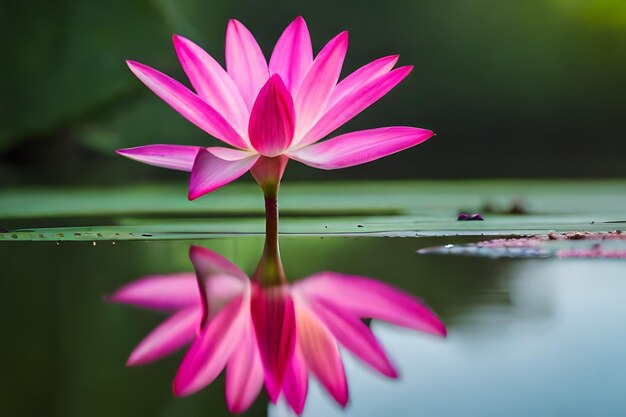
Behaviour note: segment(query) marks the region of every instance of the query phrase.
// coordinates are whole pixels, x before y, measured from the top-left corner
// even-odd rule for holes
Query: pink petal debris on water
[[[626,235],[620,230],[605,232],[576,232],[554,233],[549,233],[546,235],[541,235],[518,238],[509,238],[495,239],[476,243],[476,246],[483,247],[491,247],[495,248],[510,247],[535,247],[540,246],[546,242],[551,241],[584,240],[597,240],[601,241],[610,240],[626,240]]]

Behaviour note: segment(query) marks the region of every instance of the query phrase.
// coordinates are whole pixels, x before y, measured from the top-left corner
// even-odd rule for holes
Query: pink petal
[[[134,160],[155,166],[190,172],[197,154],[201,148],[196,146],[170,145],[164,145],[157,144],[123,149],[115,151],[119,154]]]
[[[225,54],[226,54],[226,65],[228,73],[237,85],[247,107],[251,109],[258,92],[266,82],[269,76],[268,66],[264,56],[259,46],[253,36],[247,28],[237,20],[232,19],[229,23],[227,28]]]
[[[208,324],[194,342],[185,356],[179,368],[173,384],[173,393],[178,396],[185,396],[196,392],[211,383],[219,374],[224,367],[234,351],[240,344],[249,328],[249,322],[248,297],[244,295],[236,298],[217,314]]]
[[[310,166],[327,170],[344,168],[367,163],[398,152],[419,144],[423,142],[434,135],[433,131],[410,127],[385,127],[348,133],[340,136],[293,151],[288,152],[289,157]]]
[[[156,275],[148,276],[132,282],[126,285],[107,298],[107,300],[116,303],[127,304],[149,309],[157,310],[174,311],[183,308],[196,305],[200,306],[201,298],[198,289],[196,277],[194,273],[190,272],[188,273],[183,273],[163,275]]]
[[[279,74],[284,81],[290,92],[295,93],[300,85],[313,60],[313,55],[311,41],[308,29],[305,20],[299,15],[285,30],[277,42],[270,59],[269,68],[270,74]]]
[[[204,326],[211,319],[234,298],[242,293],[248,288],[250,284],[246,274],[228,260],[214,252],[202,247],[192,245],[190,248],[190,258],[194,266],[202,300],[201,326]]]
[[[144,338],[131,354],[127,362],[127,366],[143,365],[154,361],[170,354],[192,342],[196,334],[196,330],[199,324],[201,308],[197,305],[192,307],[188,307],[176,313],[162,323],[152,331],[149,335]]]
[[[311,130],[307,132],[303,139],[298,142],[298,146],[304,146],[317,141],[330,133],[347,122],[382,97],[406,77],[411,71],[413,67],[405,66],[382,75],[367,82],[357,86],[348,92],[331,107],[326,109],[324,114]]]
[[[420,300],[402,291],[382,282],[369,278],[359,276],[347,275],[331,272],[322,272],[297,282],[293,286],[293,290],[301,296],[314,300],[323,300],[359,317],[383,320],[401,326],[441,336],[446,336],[446,328],[436,315]]]
[[[293,102],[290,94],[279,75],[273,74],[260,91],[252,109],[249,123],[248,132],[251,144],[257,151],[265,156],[274,157],[282,153],[291,143],[294,134],[295,116]]]
[[[325,107],[339,77],[347,49],[348,43],[348,32],[342,32],[330,41],[319,53],[311,65],[299,88],[294,101],[295,110],[297,115],[296,137],[300,137],[317,121]]]
[[[221,159],[228,161],[237,161],[257,154],[254,152],[242,150],[223,147],[207,147],[206,150],[215,156]]]
[[[254,164],[258,158],[258,155],[246,153],[248,156],[238,160],[228,160],[220,158],[210,151],[199,152],[193,166],[190,181],[188,199],[193,200],[217,189],[235,180],[247,172]]]
[[[296,414],[298,415],[302,414],[304,408],[308,390],[308,370],[306,362],[296,340],[296,344],[291,362],[288,366],[283,385],[283,391],[287,403]]]
[[[257,287],[253,292],[251,304],[251,312],[261,358],[265,373],[265,384],[271,401],[275,403],[280,393],[287,367],[291,361],[295,344],[295,322],[293,302],[290,295],[286,293],[282,287],[275,287],[264,289]]]
[[[326,107],[327,109],[331,107],[352,90],[365,84],[376,78],[389,72],[397,62],[400,57],[397,55],[393,55],[380,58],[365,65],[352,73],[338,83],[334,88],[328,103]]]
[[[340,343],[362,360],[380,373],[391,378],[396,378],[398,375],[396,370],[389,360],[382,347],[368,326],[355,316],[348,314],[335,305],[324,300],[313,301],[310,306],[317,316]]]
[[[235,147],[246,148],[246,143],[228,122],[213,108],[183,85],[166,75],[152,68],[134,61],[127,61],[128,66],[135,75],[149,88],[162,99],[188,120],[209,134]]]
[[[309,309],[301,303],[295,302],[297,329],[297,340],[303,356],[309,368],[324,387],[341,406],[346,407],[348,400],[348,393],[346,377],[342,361],[337,344],[331,333]]]
[[[176,51],[182,66],[198,95],[226,119],[244,139],[248,121],[249,111],[237,87],[232,79],[219,63],[200,47],[191,41],[181,36],[174,35],[173,40]]]
[[[226,396],[228,407],[231,413],[241,413],[247,410],[252,404],[259,394],[263,386],[263,382],[264,378],[263,369],[260,359],[254,331],[251,325],[244,338],[234,352],[227,365],[226,372]]]

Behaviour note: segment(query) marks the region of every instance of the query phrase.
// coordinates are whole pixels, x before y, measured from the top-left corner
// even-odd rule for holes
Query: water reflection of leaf
[[[209,385],[226,367],[226,398],[231,412],[244,412],[256,398],[264,385],[274,403],[282,396],[293,411],[300,414],[304,407],[308,389],[308,373],[313,374],[336,401],[344,407],[348,400],[347,381],[338,345],[342,345],[356,357],[384,376],[396,378],[397,371],[372,331],[362,320],[368,318],[386,321],[399,326],[441,336],[447,334],[444,326],[431,310],[419,300],[387,284],[365,277],[326,272],[315,274],[294,284],[264,288],[249,280],[241,270],[221,256],[204,248],[192,246],[190,256],[197,275],[187,273],[146,277],[126,285],[112,295],[110,301],[168,312],[172,315],[158,326],[135,348],[128,361],[129,365],[145,364],[161,358],[191,343],[174,381],[174,392],[178,395],[189,395]]]

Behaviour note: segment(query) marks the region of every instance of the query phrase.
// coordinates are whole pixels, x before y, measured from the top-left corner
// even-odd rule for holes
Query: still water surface
[[[415,254],[418,248],[473,241],[469,238],[335,238],[286,237],[280,241],[287,277],[293,280],[324,270],[363,275],[383,280],[421,298],[436,311],[448,328],[447,340],[377,322],[370,325],[401,373],[399,380],[386,380],[343,351],[351,400],[346,410],[340,409],[314,381],[310,388],[304,416],[605,416],[626,415],[626,360],[626,263],[620,260],[494,259]],[[253,271],[264,243],[260,237],[242,237],[201,241],[133,242],[66,242],[56,243],[0,242],[2,273],[0,290],[0,415],[23,416],[227,416],[223,376],[199,393],[187,398],[173,398],[170,386],[183,352],[144,367],[124,368],[129,351],[164,318],[154,313],[106,303],[102,298],[127,282],[146,275],[193,270],[187,255],[190,242],[217,251],[249,273]],[[288,416],[285,407],[269,407],[262,396],[246,416]]]

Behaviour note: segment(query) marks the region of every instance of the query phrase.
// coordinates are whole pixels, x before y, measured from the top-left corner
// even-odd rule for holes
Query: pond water
[[[373,320],[370,325],[401,374],[395,381],[381,377],[343,350],[351,401],[344,411],[312,380],[304,416],[607,416],[626,415],[626,361],[622,360],[626,347],[626,303],[626,264],[623,260],[539,259],[499,259],[418,254],[420,248],[476,242],[478,237],[283,237],[280,244],[287,277],[293,281],[319,271],[335,271],[378,278],[421,298],[440,316],[449,331],[445,340]],[[126,283],[143,276],[194,270],[188,258],[189,244],[198,244],[221,254],[247,272],[253,271],[263,246],[262,237],[243,237],[203,240],[131,241],[29,242],[0,242],[3,275],[0,281],[0,416],[227,416],[223,376],[199,393],[185,398],[174,398],[170,387],[184,351],[145,366],[125,368],[126,358],[139,341],[164,318],[152,312],[105,302],[104,297]],[[246,415],[289,416],[284,406],[268,406],[267,397],[261,396]]]

